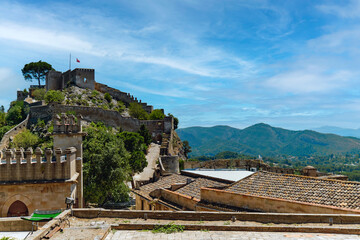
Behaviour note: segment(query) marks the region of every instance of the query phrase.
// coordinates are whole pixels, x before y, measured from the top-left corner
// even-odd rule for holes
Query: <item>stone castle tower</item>
[[[0,217],[30,215],[35,209],[44,210],[66,209],[65,198],[70,197],[75,198],[75,207],[83,207],[82,148],[82,137],[84,134],[81,130],[81,116],[76,123],[74,116],[68,116],[62,115],[63,119],[56,115],[57,121],[54,121],[54,150],[46,148],[45,153],[39,148],[34,151],[30,148],[26,150],[22,149],[5,149],[0,152]]]

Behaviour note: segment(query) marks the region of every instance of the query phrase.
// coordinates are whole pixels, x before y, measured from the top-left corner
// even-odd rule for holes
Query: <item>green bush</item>
[[[130,102],[129,110],[130,116],[134,118],[136,118],[140,120],[147,120],[148,118],[148,113],[143,109],[141,105],[135,102],[131,103]]]
[[[165,116],[162,110],[160,109],[156,109],[154,110],[150,113],[149,118],[151,120],[160,120],[164,119]]]
[[[64,94],[60,91],[54,90],[49,90],[45,95],[45,101],[47,104],[50,103],[61,103],[63,102],[65,97],[64,98]]]
[[[5,118],[6,120],[6,125],[15,125],[23,121],[26,117],[29,112],[29,106],[27,105],[25,105],[23,101],[14,101],[10,103],[10,108],[7,113]]]
[[[0,140],[1,140],[4,134],[9,131],[12,127],[13,126],[2,126],[4,127],[0,127]]]
[[[91,93],[91,97],[95,97],[99,95],[99,92],[97,90],[93,90]]]
[[[117,106],[115,106],[115,110],[119,112],[123,112],[125,109],[126,108],[124,103],[122,101],[118,101],[117,104]]]
[[[32,92],[33,99],[34,97],[35,99],[40,101],[45,99],[46,91],[44,88],[39,88],[41,89],[37,89]]]
[[[22,114],[22,110],[20,106],[13,106],[15,107],[10,108],[7,114],[6,115],[6,121],[7,125],[15,125],[19,123],[24,119]]]
[[[44,120],[38,119],[37,122],[36,126],[39,127],[40,127],[44,128],[45,126],[46,125]]]
[[[36,135],[31,133],[27,128],[25,131],[20,133],[15,136],[13,142],[17,148],[23,147],[22,148],[26,149],[30,147],[34,147],[39,143],[39,139]]]
[[[104,96],[105,100],[106,100],[110,103],[112,100],[112,98],[110,94],[109,93],[105,93]]]
[[[1,127],[5,125],[6,125],[6,114],[4,112],[0,112],[0,127]]]
[[[154,226],[152,233],[164,233],[169,234],[177,232],[183,232],[185,228],[185,226],[181,225],[175,225],[174,223],[170,223],[163,226]]]

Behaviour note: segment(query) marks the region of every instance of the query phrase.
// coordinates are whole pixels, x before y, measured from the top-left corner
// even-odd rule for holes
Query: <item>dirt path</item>
[[[148,166],[139,174],[137,174],[134,176],[134,180],[136,181],[141,180],[141,181],[150,179],[153,175],[155,166],[160,154],[160,145],[153,143],[151,143],[148,153],[146,156],[147,162],[148,162]]]

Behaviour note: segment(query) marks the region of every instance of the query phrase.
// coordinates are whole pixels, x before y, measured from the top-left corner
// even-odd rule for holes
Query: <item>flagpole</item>
[[[71,54],[70,52],[69,63],[69,69],[71,72]]]

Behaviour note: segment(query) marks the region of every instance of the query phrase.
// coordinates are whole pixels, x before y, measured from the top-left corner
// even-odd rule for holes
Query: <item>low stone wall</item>
[[[186,209],[191,210],[195,210],[196,206],[196,205],[199,201],[199,199],[193,198],[176,192],[165,189],[161,189],[161,199],[174,203],[185,208]]]
[[[213,189],[207,188],[201,188],[201,201],[216,205],[226,205],[226,206],[265,212],[292,213],[336,214],[360,214],[360,210],[345,209],[329,206],[314,204],[300,202],[266,197],[261,197],[229,192],[222,190]]]
[[[8,232],[27,231],[31,231],[32,229],[32,225],[30,221],[27,221],[23,220],[19,217],[13,217],[9,218],[0,218],[0,232]]]
[[[4,149],[5,148],[9,145],[10,139],[12,137],[14,137],[19,133],[25,130],[28,124],[29,116],[29,114],[26,119],[11,129],[9,131],[5,133],[0,143],[0,149]]]
[[[358,224],[360,221],[360,215],[354,214],[310,214],[288,213],[265,213],[243,212],[217,212],[183,211],[157,211],[135,210],[115,210],[96,208],[78,208],[73,210],[74,216],[80,218],[127,218],[131,219],[144,218],[145,214],[148,219],[178,220],[207,221],[229,221],[234,217],[240,221],[253,221],[261,223],[289,224],[314,223],[329,223],[329,219],[331,218],[334,224]]]

